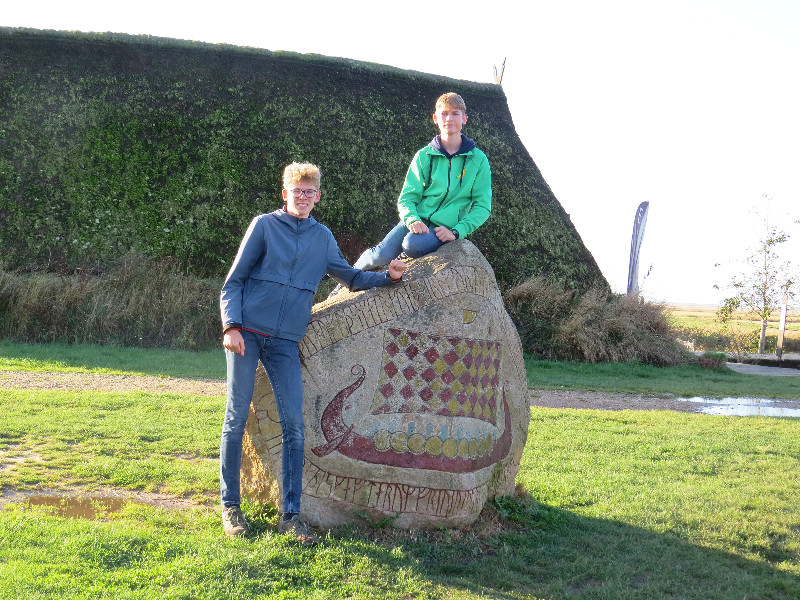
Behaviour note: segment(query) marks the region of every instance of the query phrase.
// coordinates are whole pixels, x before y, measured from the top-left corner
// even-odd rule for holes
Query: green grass
[[[4,495],[13,489],[104,488],[159,490],[210,502],[191,510],[172,510],[134,503],[96,520],[67,518],[17,501],[0,510],[0,600],[39,598],[206,599],[251,598],[501,599],[582,600],[607,599],[786,600],[800,597],[800,420],[756,417],[726,417],[659,411],[615,411],[532,409],[529,436],[517,480],[518,495],[492,501],[476,525],[465,530],[399,531],[390,528],[346,527],[330,531],[318,547],[306,550],[275,531],[276,512],[266,507],[245,505],[255,533],[249,539],[227,540],[222,533],[218,509],[215,456],[224,399],[170,394],[0,390],[0,489]],[[572,385],[580,369],[562,364],[561,385]],[[621,366],[622,380],[638,378],[633,365]],[[34,363],[50,365],[42,347]],[[153,362],[155,372],[170,374],[170,367]],[[740,385],[736,378],[729,389],[723,395],[731,395]],[[125,369],[109,360],[101,368]],[[717,376],[699,369],[698,379]]]
[[[528,357],[526,361],[528,384],[533,389],[565,389],[653,394],[671,394],[687,397],[697,396],[716,397],[730,396],[776,398],[800,398],[800,378],[745,375],[724,368],[712,370],[703,369],[696,365],[687,365],[675,367],[658,367],[636,363],[580,363],[536,360]],[[0,370],[64,372],[86,372],[218,379],[225,378],[225,362],[221,349],[200,352],[138,349],[138,348],[51,344],[21,344],[3,341],[0,344]]]
[[[51,344],[23,344],[0,340],[0,370],[50,372],[80,372],[220,379],[225,379],[225,361],[221,343],[219,349],[198,352],[133,348],[111,346]]]
[[[561,389],[661,395],[669,394],[685,397],[746,397],[800,399],[800,377],[778,377],[742,374],[723,366],[715,369],[704,369],[695,364],[672,367],[658,367],[636,363],[581,363],[554,361],[544,361],[527,358],[526,363],[528,386],[533,389],[556,390]]]
[[[0,389],[4,409],[0,421],[0,452],[7,455],[0,465],[14,459],[15,469],[0,469],[0,488],[30,489],[39,486],[83,486],[91,488],[110,485],[128,489],[141,489],[210,498],[218,487],[218,440],[225,400],[222,396],[214,397],[138,392],[111,393],[99,392]]]

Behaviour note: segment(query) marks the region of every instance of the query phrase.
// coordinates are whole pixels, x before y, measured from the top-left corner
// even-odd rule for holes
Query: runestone
[[[491,267],[472,242],[461,240],[446,244],[435,253],[410,262],[402,284],[355,293],[345,291],[316,306],[300,349],[303,365],[306,442],[302,506],[304,517],[313,525],[325,528],[349,522],[392,520],[395,526],[410,528],[462,526],[474,523],[488,498],[512,493],[529,423],[527,385],[519,337],[503,305]],[[254,500],[280,506],[281,433],[269,380],[259,366],[245,439],[242,473],[242,493]]]

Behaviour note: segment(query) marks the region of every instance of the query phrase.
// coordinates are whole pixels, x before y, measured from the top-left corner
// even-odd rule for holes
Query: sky
[[[733,275],[746,270],[740,262],[759,241],[765,219],[793,236],[779,248],[782,257],[800,267],[800,137],[800,0],[511,0],[439,2],[307,1],[303,3],[231,0],[227,2],[144,0],[134,2],[28,0],[3,7],[0,25],[69,31],[129,33],[348,58],[483,83],[493,83],[505,60],[502,83],[518,135],[615,292],[626,291],[633,221],[640,202],[650,202],[639,265],[641,295],[650,301],[678,304],[718,304],[732,292],[723,289]]]

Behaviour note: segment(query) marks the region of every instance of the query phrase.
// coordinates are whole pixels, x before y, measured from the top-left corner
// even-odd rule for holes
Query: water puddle
[[[44,511],[51,515],[69,518],[80,518],[94,520],[102,520],[122,511],[125,507],[130,505],[155,507],[172,510],[190,510],[198,507],[214,505],[213,501],[205,502],[198,502],[165,494],[145,492],[141,491],[126,493],[96,491],[92,494],[86,494],[81,490],[56,491],[40,490],[35,492],[10,490],[0,490],[0,511],[9,506],[25,509],[34,508]]]
[[[98,519],[121,511],[123,507],[132,501],[127,499],[115,497],[73,497],[46,495],[35,495],[29,497],[25,503],[30,507],[42,507],[48,509],[48,513],[58,516],[71,518]]]
[[[800,402],[794,402],[782,400],[740,397],[736,398],[730,397],[720,399],[699,397],[681,399],[690,402],[695,402],[705,405],[698,410],[703,414],[730,416],[755,416],[800,418]]]

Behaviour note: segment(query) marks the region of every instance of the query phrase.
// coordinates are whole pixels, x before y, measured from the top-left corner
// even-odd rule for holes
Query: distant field
[[[728,332],[724,331],[716,315],[717,307],[698,305],[667,305],[667,313],[670,324],[678,331],[680,338],[694,343],[694,350],[705,350],[735,351],[730,340],[733,330],[740,338],[745,337],[750,341],[749,352],[754,352],[760,330],[760,321],[743,311],[735,312]],[[792,310],[787,315],[783,349],[785,353],[800,352],[800,312]],[[780,314],[778,310],[768,322],[766,351],[773,354],[776,349]]]
[[[716,314],[717,307],[696,305],[667,305],[668,314],[672,323],[688,324],[719,325]],[[786,330],[800,331],[800,311],[788,311]],[[760,326],[760,322],[743,311],[736,311],[734,315],[734,321],[742,323],[751,323],[756,326]],[[769,321],[768,329],[778,329],[780,313],[778,311]]]

